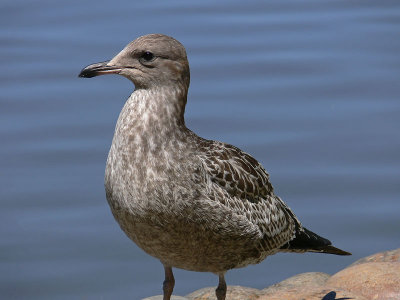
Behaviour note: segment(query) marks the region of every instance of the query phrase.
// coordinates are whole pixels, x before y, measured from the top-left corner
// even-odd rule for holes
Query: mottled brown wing
[[[254,203],[258,203],[270,195],[273,195],[273,188],[269,181],[269,175],[259,163],[252,157],[234,146],[213,141],[204,141],[201,145],[204,154],[203,159],[207,170],[213,181],[225,189],[232,196],[247,200]]]
[[[201,157],[207,173],[213,183],[227,192],[229,199],[216,199],[229,206],[236,211],[246,216],[253,224],[257,224],[263,236],[263,246],[267,252],[279,247],[293,238],[296,230],[301,225],[295,216],[281,199],[274,195],[272,186],[269,180],[269,175],[257,160],[234,146],[214,141],[205,140],[199,145],[201,148]]]

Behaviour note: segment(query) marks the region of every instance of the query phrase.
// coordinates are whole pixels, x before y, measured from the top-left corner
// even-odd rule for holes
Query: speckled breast
[[[217,273],[230,269],[244,266],[251,263],[257,263],[265,258],[266,254],[257,247],[257,235],[240,236],[227,230],[221,220],[212,221],[207,224],[203,218],[197,218],[187,211],[179,215],[166,210],[157,212],[151,211],[147,216],[143,215],[139,217],[125,210],[111,207],[114,216],[127,236],[146,252],[160,260],[163,264],[192,271],[205,271]],[[213,207],[208,209],[212,211]]]
[[[259,248],[260,237],[257,228],[252,227],[244,217],[235,214],[218,202],[209,200],[195,190],[175,185],[173,180],[162,182],[152,180],[153,192],[143,192],[145,188],[137,186],[132,182],[123,184],[120,180],[116,181],[110,169],[106,173],[106,193],[113,215],[126,235],[147,253],[159,259],[163,264],[192,271],[223,272],[229,269],[240,267],[263,260],[268,255]],[[159,190],[155,185],[165,187]]]

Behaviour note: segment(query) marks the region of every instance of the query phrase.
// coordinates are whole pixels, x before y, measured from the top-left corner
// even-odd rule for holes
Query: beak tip
[[[82,69],[78,76],[80,78],[92,78],[96,76],[104,74],[102,71],[107,70],[107,63],[110,61],[104,61],[106,62],[102,62],[89,65]]]
[[[91,78],[95,76],[94,72],[89,72],[85,69],[84,69],[79,73],[78,77],[81,78]]]

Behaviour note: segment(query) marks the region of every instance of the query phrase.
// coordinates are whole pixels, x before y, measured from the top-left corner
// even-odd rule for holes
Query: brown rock
[[[351,266],[333,275],[326,283],[327,287],[343,289],[363,296],[368,299],[391,300],[396,300],[400,299],[400,263],[394,262],[373,262],[369,263],[362,263]]]
[[[304,273],[293,276],[287,279],[269,287],[263,290],[262,289],[263,294],[270,294],[274,293],[278,291],[298,291],[303,289],[307,290],[313,287],[318,287],[325,284],[326,281],[330,278],[329,274],[318,272],[307,272],[309,273]]]
[[[349,266],[352,266],[364,263],[379,262],[400,262],[400,247],[399,249],[387,251],[382,252],[374,254],[370,256],[365,257],[358,260]]]
[[[156,295],[158,296],[154,296],[142,299],[143,300],[163,300],[163,295]],[[171,298],[171,300],[190,300],[185,297],[177,296],[172,295]]]
[[[284,289],[275,291],[274,293],[270,293],[260,296],[259,300],[321,300],[336,300],[340,299],[342,300],[346,299],[357,300],[369,300],[362,296],[354,294],[353,292],[335,288],[336,289],[331,289],[323,287],[312,287],[309,289],[301,289],[300,291],[292,290],[286,290]]]
[[[259,299],[260,290],[256,289],[238,286],[228,286],[227,291],[226,300],[254,300]],[[215,291],[215,287],[212,288],[205,288],[195,291],[185,297],[191,300],[216,300]]]
[[[228,286],[227,295],[226,300],[336,300],[340,299],[363,300],[400,300],[400,248],[398,249],[379,253],[360,259],[345,269],[332,276],[325,273],[314,272],[299,274],[262,290],[237,286]],[[215,287],[198,290],[184,297],[180,297],[176,299],[201,300],[215,300]]]
[[[333,289],[325,288],[325,284],[330,277],[327,273],[311,272],[309,273],[303,273],[289,278],[279,283],[262,290],[262,294],[258,300],[283,300],[281,299],[290,300],[322,300],[320,299],[331,300],[340,298],[345,299],[350,298],[354,300],[366,300],[366,299],[343,289]]]

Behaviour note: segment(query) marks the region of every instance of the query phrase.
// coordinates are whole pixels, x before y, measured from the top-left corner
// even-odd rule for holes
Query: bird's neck
[[[129,136],[133,138],[138,136],[164,139],[169,137],[186,129],[184,122],[184,114],[187,97],[187,89],[177,88],[167,88],[159,87],[152,89],[136,89],[128,99],[121,112],[117,123],[116,134],[127,137]]]

